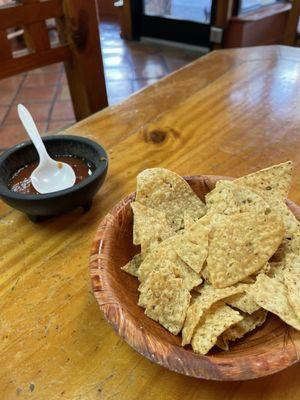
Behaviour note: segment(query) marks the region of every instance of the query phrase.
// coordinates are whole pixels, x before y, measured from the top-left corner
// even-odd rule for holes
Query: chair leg
[[[104,74],[96,8],[95,0],[63,0],[64,14],[65,17],[58,28],[61,32],[70,46],[72,55],[71,60],[65,63],[65,67],[76,119],[80,120],[108,106]]]

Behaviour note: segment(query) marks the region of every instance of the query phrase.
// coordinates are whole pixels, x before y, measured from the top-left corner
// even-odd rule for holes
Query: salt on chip
[[[124,266],[121,269],[130,274],[133,276],[138,277],[138,270],[143,258],[141,254],[137,254]]]
[[[252,296],[256,303],[266,310],[271,312],[277,315],[281,319],[289,325],[293,327],[298,330],[300,330],[300,321],[292,307],[289,302],[288,297],[288,291],[285,285],[276,278],[270,278],[264,274],[260,274],[257,278],[256,282],[247,289],[247,292]]]
[[[293,169],[293,165],[291,161],[288,161],[283,163],[269,167],[253,173],[234,180],[234,183],[241,186],[251,188],[268,201],[272,198],[280,199],[283,200],[287,197],[291,182],[292,173]]]
[[[203,317],[196,328],[192,338],[191,344],[193,349],[196,353],[203,354],[207,354],[210,349],[215,345],[219,336],[231,326],[242,320],[243,317],[238,312],[221,302],[214,305],[204,313]]]
[[[221,337],[219,337],[216,345],[224,350],[229,350],[229,342],[234,341],[241,338],[256,328],[260,326],[265,322],[267,315],[267,310],[261,309],[251,314],[241,314],[243,318],[242,320],[233,325],[223,333]]]
[[[173,236],[175,233],[168,223],[164,212],[158,211],[145,206],[135,201],[131,205],[134,214],[133,235],[133,243],[136,245],[141,244],[142,253],[145,253],[152,246],[157,244],[161,242],[169,237]]]
[[[218,181],[214,189],[206,195],[207,213],[217,213],[227,215],[244,212],[255,211],[263,213],[270,208],[264,199],[249,188],[243,187],[236,185],[231,181]]]
[[[181,259],[178,255],[175,249],[177,245],[181,240],[181,235],[176,235],[166,240],[149,252],[141,264],[138,270],[138,277],[140,282],[144,282],[152,271],[157,270],[164,269],[164,270],[172,268],[175,275],[178,277],[182,278],[185,285],[188,290],[190,290],[194,287],[199,286],[202,280],[199,274],[198,274],[184,262]]]
[[[183,261],[196,272],[199,274],[208,255],[208,236],[209,232],[208,228],[201,224],[196,223],[180,237],[174,247],[176,252]],[[195,225],[198,225],[196,230]]]
[[[191,305],[188,310],[182,333],[182,346],[190,343],[193,333],[197,325],[201,319],[203,315],[212,305],[221,300],[223,300],[230,296],[234,294],[241,293],[245,290],[245,285],[239,285],[226,288],[222,289],[215,289],[210,285],[206,284],[198,290],[199,295]]]
[[[284,229],[281,219],[274,213],[264,214],[253,212],[244,213],[223,216],[223,218],[214,228],[209,244],[209,253],[207,259],[207,265],[211,282],[215,288],[221,288],[226,287],[240,281],[259,270],[269,259],[276,251],[284,235]]]
[[[186,288],[182,279],[177,277],[174,275],[161,270],[155,270],[150,275],[142,288],[140,297],[143,297],[142,302],[146,306],[145,314],[152,319],[158,322],[173,334],[177,335],[180,331],[183,325],[191,297],[189,292]]]
[[[300,321],[300,269],[292,271],[290,270],[284,270],[283,275],[284,283],[287,289],[288,296],[288,300],[296,315],[299,321]]]
[[[187,182],[182,177],[171,171],[161,168],[153,168],[142,171],[137,177],[137,183],[136,200],[147,207],[149,207],[166,213],[166,218],[175,231],[178,231],[184,227],[184,211],[188,211],[191,218],[197,219],[204,215],[206,209],[204,204],[193,191]]]

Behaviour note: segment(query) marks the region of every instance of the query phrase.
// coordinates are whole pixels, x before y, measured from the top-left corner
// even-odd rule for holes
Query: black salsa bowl
[[[31,141],[27,141],[17,145],[4,152],[0,157],[0,196],[5,203],[14,208],[28,215],[31,220],[35,222],[70,211],[78,207],[82,207],[86,210],[90,209],[93,197],[100,188],[104,181],[108,170],[108,157],[106,152],[102,146],[95,142],[87,138],[78,136],[66,135],[43,136],[43,141],[47,150],[51,157],[68,155],[84,159],[92,165],[92,174],[71,188],[47,194],[23,194],[12,191],[8,187],[9,180],[14,173],[24,166],[39,161],[38,155]]]

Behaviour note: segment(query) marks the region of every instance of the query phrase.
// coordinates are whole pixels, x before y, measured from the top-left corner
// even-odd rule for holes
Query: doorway
[[[210,36],[210,27],[214,24],[216,0],[132,0],[132,4],[131,8],[132,14],[132,25],[133,35],[136,40],[142,37],[148,37],[178,42],[186,43],[199,46],[211,47]]]

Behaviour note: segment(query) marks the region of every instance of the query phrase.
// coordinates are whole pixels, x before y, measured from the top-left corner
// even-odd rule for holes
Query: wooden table
[[[214,52],[154,85],[136,94],[123,103],[105,110],[73,126],[68,132],[87,136],[102,143],[109,150],[110,166],[107,180],[95,199],[93,209],[87,213],[77,210],[70,214],[35,225],[22,214],[0,202],[0,399],[36,399],[41,400],[70,399],[174,400],[183,398],[207,400],[222,399],[247,400],[259,398],[297,400],[300,396],[299,376],[300,364],[268,378],[236,383],[198,380],[176,374],[150,362],[138,354],[119,338],[104,320],[91,291],[88,264],[89,251],[98,222],[118,200],[134,190],[136,173],[147,167],[164,166],[184,175],[201,174],[214,174],[238,176],[275,163],[290,159],[294,161],[295,171],[290,199],[300,203],[300,49],[274,46]]]

